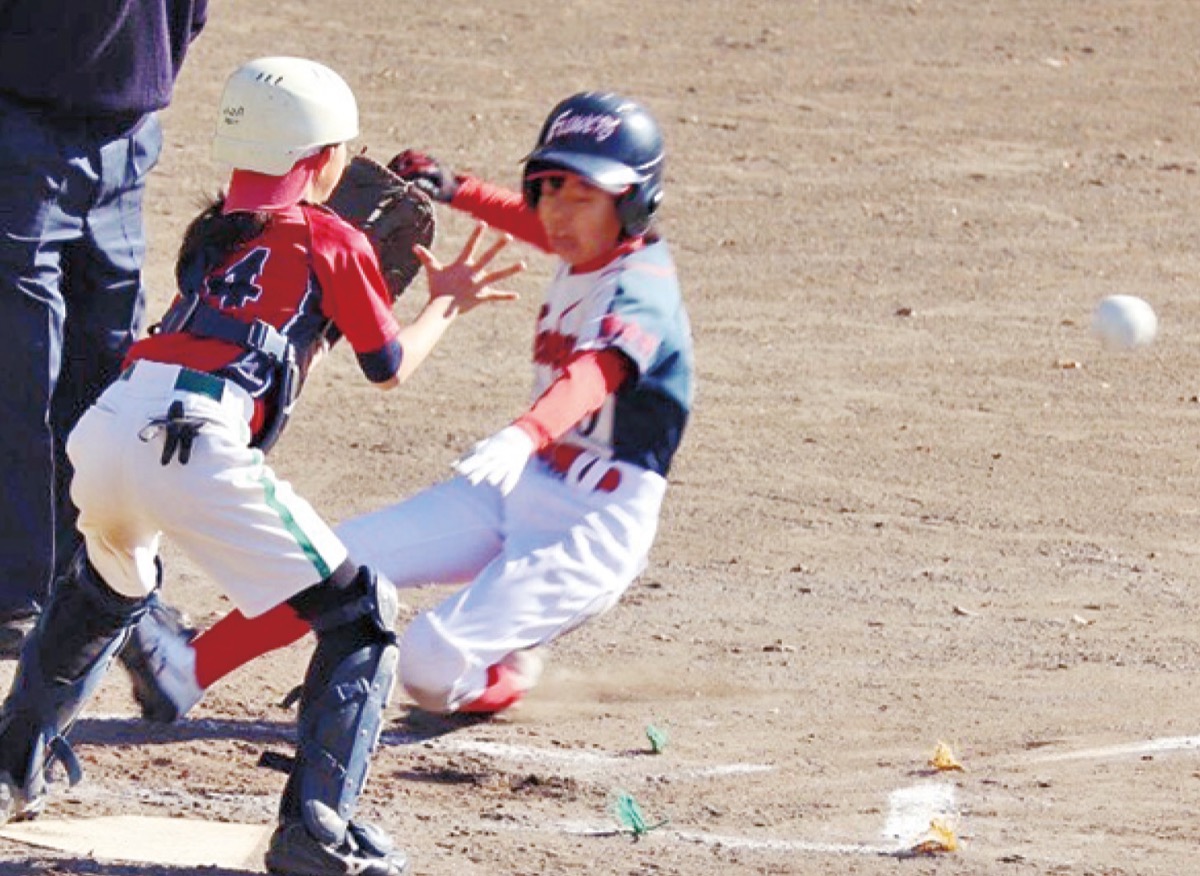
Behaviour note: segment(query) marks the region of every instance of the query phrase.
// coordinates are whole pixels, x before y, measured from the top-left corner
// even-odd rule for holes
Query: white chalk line
[[[923,836],[935,819],[953,824],[961,814],[954,783],[933,781],[894,789],[888,796],[888,814],[881,832],[884,843],[827,842],[767,837],[756,837],[678,830],[661,831],[681,841],[748,851],[777,852],[802,852],[831,855],[901,855]],[[649,759],[657,756],[639,753],[616,755],[591,751],[554,750],[503,743],[447,737],[420,739],[402,734],[384,734],[390,744],[421,744],[428,748],[453,753],[475,754],[512,762],[581,767],[590,773],[636,772],[643,775]],[[1152,754],[1200,750],[1200,735],[1156,738],[1069,751],[1041,751],[1008,758],[1012,763],[1043,763],[1114,759]],[[679,777],[713,778],[760,774],[776,769],[766,764],[736,763],[686,768],[676,772],[658,774]],[[565,821],[550,827],[535,828],[573,835],[611,835],[618,830],[617,826]],[[279,727],[262,726],[263,737],[280,736]],[[129,721],[128,716],[88,716],[104,720]],[[256,726],[251,722],[238,724],[241,731]],[[523,829],[513,824],[509,829]]]
[[[1200,736],[1187,736],[1185,737],[1166,737],[1065,752],[1042,752],[1026,757],[1028,761],[1036,763],[1057,762],[1076,760],[1100,760],[1188,750],[1200,750]]]
[[[946,781],[932,781],[894,789],[889,795],[888,812],[882,832],[885,843],[838,843],[779,838],[768,838],[678,830],[667,832],[681,841],[745,851],[806,853],[832,855],[898,856],[912,848],[928,831],[934,820],[954,826],[961,815],[956,785]],[[1045,752],[1024,756],[1019,760],[1035,763],[1114,759],[1149,754],[1183,751],[1200,751],[1200,735],[1159,738],[1063,752]],[[565,833],[579,835],[612,835],[614,827],[574,822],[561,822],[556,829]]]
[[[731,850],[770,853],[806,853],[828,855],[895,856],[902,853],[909,847],[902,844],[838,843],[767,837],[753,837],[738,835],[712,833],[701,831],[661,828],[653,831],[653,837],[669,837],[681,842]],[[529,831],[584,837],[607,837],[630,831],[620,829],[614,824],[579,821],[560,821],[550,825],[488,824],[488,830]]]
[[[652,768],[657,755],[615,755],[590,751],[556,750],[469,739],[452,739],[445,737],[425,743],[432,749],[456,753],[474,754],[521,763],[582,766],[592,773],[631,772],[657,774]],[[745,763],[733,763],[696,767],[687,767],[665,773],[672,778],[715,778],[756,774],[773,771],[774,767],[765,764]]]
[[[401,733],[384,733],[384,742],[392,744],[419,744],[428,749],[441,752],[471,754],[518,763],[530,763],[570,768],[608,777],[616,773],[679,778],[720,778],[762,774],[775,770],[774,766],[758,763],[734,763],[687,767],[670,771],[648,770],[654,759],[662,757],[665,766],[668,757],[638,752],[620,755],[594,751],[558,750],[447,736],[421,740]],[[904,848],[903,844],[833,843],[767,837],[763,838],[678,830],[663,831],[681,841],[733,849],[772,852],[804,852],[821,854],[876,855],[896,854]],[[914,837],[926,830],[931,819],[947,808],[947,800],[953,802],[953,790],[934,785],[893,792],[885,834],[912,831]],[[533,828],[573,835],[611,835],[620,829],[614,824],[603,825],[567,821],[548,827]],[[239,722],[236,732],[266,741],[285,741],[290,735],[288,728],[252,722]],[[133,724],[138,722],[122,715],[89,715],[91,719]],[[203,723],[208,732],[218,732],[220,722],[208,721]],[[489,830],[499,826],[488,823]],[[893,841],[902,837],[890,836]]]
[[[675,835],[682,841],[733,850],[771,852],[806,853],[834,855],[851,855],[878,856],[895,855],[903,851],[903,846],[812,842],[799,840],[761,839],[724,835],[677,831]]]
[[[893,791],[890,796],[888,814],[882,834],[888,842],[884,844],[815,842],[797,839],[763,838],[674,830],[669,833],[683,841],[728,848],[774,852],[804,852],[829,854],[882,855],[897,854],[910,847],[927,832],[933,819],[954,819],[958,814],[955,786],[947,783],[927,782]],[[441,737],[424,743],[431,749],[456,753],[472,754],[517,762],[576,767],[583,766],[592,772],[610,776],[615,772],[645,773],[654,755],[639,756],[617,755],[592,751],[560,750],[460,738]],[[704,778],[736,777],[774,771],[771,765],[750,763],[733,763],[683,769],[665,773],[674,779],[683,777]],[[587,823],[563,822],[556,828],[561,832],[580,835],[611,835],[615,829],[613,825],[601,826]]]
[[[952,819],[959,814],[955,785],[943,782],[927,782],[894,790],[889,796],[888,816],[883,829],[883,835],[902,844],[913,845],[929,828],[932,821]]]
[[[816,842],[793,839],[762,838],[684,830],[668,830],[654,831],[655,835],[669,835],[683,842],[735,850],[794,853],[801,852],[824,854],[878,856],[895,854],[903,850],[901,846],[880,844]],[[556,829],[569,835],[588,836],[608,836],[615,832],[613,827],[581,822],[557,822]]]
[[[653,830],[655,837],[671,837],[679,841],[727,849],[771,853],[804,853],[828,855],[902,856],[928,833],[931,823],[936,820],[953,820],[959,815],[955,786],[940,782],[927,782],[894,790],[889,797],[889,811],[882,833],[884,842],[834,842],[772,837],[758,837],[669,828]],[[487,828],[514,831],[529,830],[579,836],[611,836],[624,831],[613,822],[605,824],[595,822],[565,820],[551,824],[489,824]]]
[[[399,731],[388,731],[381,735],[381,743],[388,746],[419,745],[429,750],[448,753],[471,754],[516,763],[550,766],[561,769],[573,769],[577,775],[607,775],[617,772],[678,780],[691,779],[712,779],[759,774],[775,770],[771,765],[755,763],[736,763],[680,767],[673,758],[644,751],[616,754],[582,750],[550,749],[471,739],[448,735],[431,738]],[[294,743],[294,726],[249,721],[233,723],[210,719],[197,719],[174,725],[185,731],[189,724],[213,736],[223,733],[250,741]],[[144,723],[127,715],[105,714],[89,714],[85,719],[135,727]],[[654,766],[675,767],[657,771]]]

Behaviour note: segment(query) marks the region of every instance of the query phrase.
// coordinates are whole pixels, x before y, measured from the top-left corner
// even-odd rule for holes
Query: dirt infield
[[[805,0],[438,3],[217,0],[164,121],[168,148],[148,195],[156,310],[170,293],[172,252],[199,199],[222,182],[207,153],[211,116],[226,74],[259,54],[307,54],[340,70],[358,93],[371,154],[423,146],[455,166],[513,184],[544,115],[559,98],[588,87],[612,87],[641,97],[664,123],[669,151],[663,226],[678,259],[696,335],[700,389],[650,568],[613,612],[553,647],[545,683],[520,711],[491,723],[456,725],[421,718],[397,697],[363,810],[402,838],[426,876],[513,874],[1024,874],[1176,876],[1194,871],[1200,832],[1200,571],[1200,344],[1200,33],[1194,0]],[[531,252],[520,303],[468,316],[415,380],[386,397],[366,387],[343,349],[312,379],[273,465],[333,521],[377,507],[444,476],[454,456],[507,421],[527,399],[529,332],[550,261]],[[77,733],[86,782],[52,800],[46,817],[143,814],[268,824],[284,777],[259,763],[289,751],[291,715],[275,705],[303,674],[308,643],[267,658],[218,687],[189,723],[167,729],[138,724],[123,676],[115,672]],[[225,876],[250,871],[111,863],[0,840],[0,875]],[[1087,333],[1091,307],[1110,293],[1140,294],[1159,311],[1160,340],[1136,355],[1107,352]],[[229,607],[183,560],[169,553],[168,595],[203,623]],[[931,857],[905,856],[937,817],[956,831],[959,850]],[[620,793],[633,796],[653,829],[635,842],[612,812]],[[948,743],[966,770],[937,772],[928,763],[939,740]],[[453,252],[468,226],[447,216],[438,251]],[[432,604],[443,591],[407,592],[410,610]],[[647,726],[667,732],[665,749],[652,754]]]

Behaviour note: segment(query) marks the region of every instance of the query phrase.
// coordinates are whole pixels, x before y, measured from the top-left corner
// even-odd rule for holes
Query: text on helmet
[[[606,140],[619,128],[621,121],[620,117],[606,114],[573,115],[571,110],[567,110],[553,120],[546,135],[546,143],[561,137],[575,135],[590,136],[598,142]]]

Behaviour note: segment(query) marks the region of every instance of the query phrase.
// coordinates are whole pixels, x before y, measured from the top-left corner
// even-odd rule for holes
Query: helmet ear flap
[[[617,198],[616,203],[617,212],[622,226],[622,230],[627,237],[638,237],[646,233],[654,215],[662,201],[663,193],[661,186],[653,180],[634,186]]]

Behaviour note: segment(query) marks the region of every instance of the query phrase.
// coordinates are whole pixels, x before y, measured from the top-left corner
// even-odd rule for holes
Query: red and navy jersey
[[[398,325],[391,311],[391,300],[373,248],[364,234],[324,208],[303,205],[275,213],[261,235],[238,248],[223,264],[205,276],[200,293],[205,304],[248,324],[260,319],[278,329],[292,345],[298,363],[308,364],[332,324],[355,351],[364,374],[375,383],[393,378],[399,367]],[[258,401],[255,430],[264,418],[263,406],[273,404],[279,369],[265,353],[220,340],[189,334],[185,331],[154,334],[132,345],[126,363],[142,359],[181,365],[229,379],[246,389]]]
[[[534,399],[540,398],[580,352],[618,349],[633,366],[631,375],[592,413],[578,421],[561,439],[665,475],[681,440],[692,408],[694,372],[692,336],[673,261],[665,242],[659,241],[636,247],[634,240],[609,262],[590,271],[578,272],[561,263],[547,290],[539,313],[533,349]],[[539,222],[519,194],[467,177],[461,183],[452,205],[545,250],[549,248]]]
[[[594,412],[575,425],[563,438],[601,454],[666,475],[688,421],[693,399],[693,348],[689,320],[681,298],[675,268],[665,242],[659,241],[625,253],[592,273],[573,273],[567,265],[561,266],[547,289],[545,302],[540,311],[534,345],[534,398],[541,395],[580,351],[617,349],[633,364],[633,374]]]

